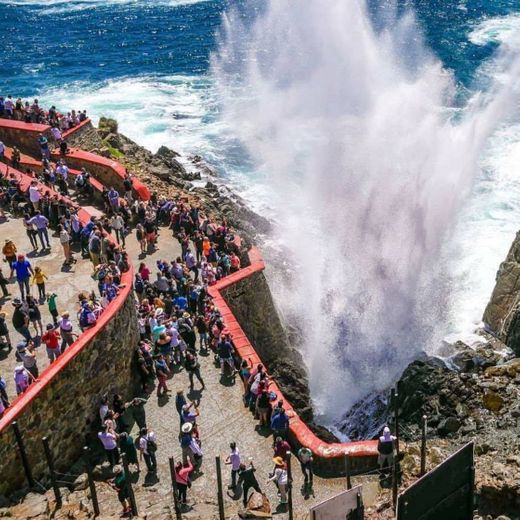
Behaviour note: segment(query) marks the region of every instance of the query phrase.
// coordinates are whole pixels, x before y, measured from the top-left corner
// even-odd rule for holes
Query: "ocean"
[[[37,98],[62,109],[86,109],[95,121],[103,115],[117,118],[121,132],[154,151],[164,144],[184,154],[201,154],[258,212],[288,221],[283,213],[294,178],[280,186],[265,172],[273,157],[288,170],[299,170],[301,161],[339,169],[334,177],[325,177],[351,206],[344,219],[356,223],[365,210],[353,195],[391,182],[391,174],[365,156],[355,159],[361,164],[370,163],[378,181],[367,186],[340,174],[349,170],[342,161],[329,165],[322,155],[337,152],[341,146],[327,129],[345,132],[345,143],[357,132],[335,113],[339,103],[342,117],[374,101],[363,92],[388,93],[392,83],[402,82],[401,97],[409,95],[413,109],[395,112],[419,125],[435,111],[422,112],[422,106],[437,97],[452,119],[462,118],[475,101],[476,92],[492,92],[494,81],[503,84],[508,73],[501,57],[504,47],[512,54],[520,49],[520,0],[418,0],[407,2],[369,0],[366,12],[362,1],[322,0],[278,1],[276,8],[267,0],[0,0],[0,41],[3,48],[0,93]],[[343,371],[353,372],[345,352],[367,349],[362,376],[383,365],[391,367],[380,384],[396,375],[410,356],[392,353],[402,348],[413,355],[422,350],[435,352],[439,334],[416,335],[434,326],[444,339],[471,339],[494,285],[495,274],[517,231],[520,214],[520,181],[516,172],[520,159],[520,118],[516,117],[519,97],[511,94],[506,117],[499,117],[476,151],[467,146],[478,167],[468,164],[453,188],[464,178],[464,198],[453,201],[445,221],[443,207],[431,218],[441,225],[424,218],[421,241],[443,242],[442,246],[427,245],[419,258],[412,247],[406,258],[373,258],[374,269],[366,275],[368,296],[352,290],[351,272],[361,267],[339,261],[357,242],[350,230],[336,229],[325,216],[320,230],[345,235],[333,248],[328,240],[320,253],[309,248],[285,251],[287,263],[273,266],[268,272],[280,310],[291,321],[316,324],[325,308],[335,319],[324,324],[325,331],[335,330],[328,345],[317,347],[315,337],[302,346],[311,371],[312,391],[321,412],[332,417],[363,395],[351,391],[354,375],[344,378],[346,387],[323,390],[322,381],[330,368],[322,359],[337,356]],[[401,314],[392,314],[377,337],[355,329],[349,309],[359,303],[367,328],[375,327],[372,318],[382,310],[370,294],[370,280],[391,276],[395,268],[398,285],[379,284],[373,293],[408,303]],[[287,305],[288,290],[279,289],[279,282],[295,262],[312,281],[296,300]],[[449,192],[441,190],[437,198],[428,197],[445,178],[433,170],[434,185],[408,193],[425,214]],[[294,223],[294,234],[265,237],[266,257],[279,258],[281,244],[297,241],[303,230]],[[307,195],[300,208],[312,207],[311,195],[320,192],[320,177],[300,176],[295,189]],[[302,149],[309,134],[322,154],[294,153],[295,161],[289,161],[285,152],[298,138]],[[434,148],[447,135],[439,121],[422,136]],[[249,91],[241,105],[226,99],[226,87],[238,84]],[[262,62],[264,54],[279,75],[273,80],[265,70],[254,70],[247,60]],[[263,116],[261,97],[279,102],[277,115]],[[307,251],[327,258],[315,276],[316,265],[302,260]],[[252,58],[239,38],[266,46]],[[464,159],[451,149],[445,160],[446,171]],[[435,278],[413,278],[400,272],[414,270],[435,272]],[[385,143],[364,140],[355,149],[384,149]],[[369,114],[374,128],[388,117],[371,109]],[[350,396],[332,406],[329,399],[339,391]],[[416,231],[398,227],[388,241]],[[399,72],[387,67],[386,44]],[[293,124],[299,129],[309,123],[305,134],[292,134]],[[422,78],[424,61],[431,65],[428,77]],[[411,158],[409,148],[393,159]],[[372,356],[373,344],[386,356]],[[364,237],[382,235],[363,228]],[[476,114],[472,125],[489,117]],[[241,58],[240,67],[234,66],[234,52]],[[319,304],[307,312],[309,300]],[[409,133],[411,123],[397,130]],[[277,64],[274,59],[278,49],[283,49]],[[345,79],[355,67],[356,77]],[[390,199],[389,212],[397,205]],[[379,215],[383,227],[386,215]]]

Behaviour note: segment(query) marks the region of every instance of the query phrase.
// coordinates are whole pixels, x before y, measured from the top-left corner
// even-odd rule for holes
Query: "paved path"
[[[204,455],[201,474],[197,477],[188,493],[190,508],[185,518],[217,518],[218,510],[217,505],[215,456],[220,455],[223,460],[228,454],[230,442],[235,440],[244,460],[252,456],[257,468],[257,478],[261,487],[267,494],[274,510],[278,503],[275,487],[273,483],[266,484],[268,474],[272,469],[272,439],[257,431],[256,422],[251,414],[242,404],[242,385],[238,377],[235,383],[221,384],[219,374],[219,368],[215,367],[212,356],[200,357],[202,374],[207,388],[202,392],[198,391],[201,385],[195,384],[195,391],[187,394],[189,399],[200,400],[201,415],[199,419]],[[184,389],[185,393],[189,391],[189,381],[185,370],[175,374],[167,384],[173,391],[169,399],[158,401],[154,392],[147,403],[147,424],[157,433],[159,448],[158,454],[159,468],[158,475],[160,482],[149,489],[155,490],[148,500],[149,505],[164,500],[172,502],[168,458],[173,455],[177,461],[181,454],[178,441],[179,421],[174,401],[176,389]],[[293,458],[295,518],[299,519],[307,517],[308,507],[346,488],[344,479],[315,479],[314,495],[305,497],[301,493],[303,481],[298,462]],[[159,258],[172,259],[180,253],[180,247],[167,228],[161,228],[157,251],[142,260],[137,242],[133,237],[128,237],[126,246],[137,268],[139,261],[145,261],[151,268]],[[241,505],[241,499],[227,495],[225,499],[226,518],[236,518],[236,512]],[[229,466],[223,466],[224,488],[229,484]],[[289,518],[284,508],[277,511],[276,517],[282,519]],[[137,486],[146,486],[143,472]],[[146,496],[139,493],[139,499],[143,500]]]
[[[63,251],[58,239],[50,231],[49,236],[51,244],[51,250],[34,252],[22,222],[21,218],[14,218],[7,221],[0,220],[0,242],[2,247],[6,238],[11,238],[17,246],[18,252],[26,255],[33,267],[40,266],[49,279],[45,281],[47,294],[54,292],[58,295],[57,303],[59,313],[69,310],[74,326],[74,331],[79,334],[79,328],[76,315],[79,305],[78,295],[81,291],[96,289],[96,284],[91,277],[92,265],[90,261],[81,259],[81,254],[76,254],[77,263],[69,268],[62,266],[64,258]],[[5,379],[8,386],[7,390],[11,401],[16,395],[13,377],[14,367],[18,364],[15,359],[15,348],[10,352],[0,350],[0,373]],[[6,321],[9,328],[13,348],[23,337],[15,331],[12,325],[12,316],[14,308],[11,303],[13,297],[20,297],[19,289],[15,277],[8,287],[11,297],[0,299],[0,305],[7,314]],[[40,372],[49,364],[44,345],[37,348],[37,361]],[[52,318],[48,310],[47,302],[43,302],[40,306],[44,331],[47,323],[52,323]],[[5,276],[8,277],[10,270],[6,262],[2,262],[1,266]],[[31,287],[33,296],[38,297],[38,290],[35,284]],[[30,326],[31,334],[35,334],[34,328]]]

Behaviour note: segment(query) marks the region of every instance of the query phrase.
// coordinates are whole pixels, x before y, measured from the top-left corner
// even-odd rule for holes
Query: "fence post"
[[[364,520],[364,505],[361,498],[361,494],[358,492],[356,496],[357,519],[358,520]]]
[[[42,441],[47,462],[49,469],[50,474],[51,482],[55,496],[56,503],[57,507],[61,508],[62,504],[62,499],[60,490],[57,484],[53,458],[48,439],[47,437],[43,437]]]
[[[422,419],[422,429],[421,452],[421,463],[420,476],[423,476],[426,472],[426,447],[427,425],[427,416],[423,414]]]
[[[27,480],[30,488],[34,487],[35,483],[30,466],[28,460],[24,442],[19,428],[17,422],[13,420],[12,426],[21,457],[22,463]]]
[[[95,484],[93,477],[91,464],[90,459],[90,449],[86,445],[83,449],[84,459],[86,466],[88,480],[90,491],[91,498],[93,506],[95,516],[99,516],[100,514],[99,506]]]
[[[346,476],[347,490],[348,490],[352,489],[351,474],[351,462],[349,454],[345,454],[345,466]]]
[[[289,520],[293,520],[293,511],[292,488],[292,473],[291,456],[291,452],[287,450],[286,454],[287,460],[287,467],[288,489],[288,506]]]
[[[138,514],[137,507],[135,497],[130,479],[130,473],[129,471],[127,457],[125,453],[121,453],[121,457],[125,474],[125,481],[127,489],[129,496],[132,513],[136,517]]]
[[[218,487],[218,498],[219,516],[219,520],[225,520],[224,502],[223,497],[222,481],[221,468],[221,463],[220,456],[216,456],[215,460],[216,460],[217,485]]]
[[[393,391],[393,398],[394,420],[394,425],[396,440],[396,454],[399,458],[400,450],[400,441],[399,422],[399,418],[398,395],[398,388],[396,384],[396,388]]]
[[[182,516],[179,504],[179,500],[177,488],[175,469],[175,463],[173,457],[169,457],[170,475],[171,473],[172,486],[174,502],[174,506],[176,518],[176,520],[181,520]]]
[[[398,490],[398,485],[397,464],[397,457],[394,457],[394,459],[392,469],[392,500],[394,512],[395,512],[397,504]]]

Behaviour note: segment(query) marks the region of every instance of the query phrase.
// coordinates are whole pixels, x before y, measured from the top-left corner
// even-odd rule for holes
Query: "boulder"
[[[496,413],[501,410],[504,404],[504,400],[501,395],[491,390],[489,390],[484,393],[483,400],[484,406],[489,410]]]
[[[446,435],[451,433],[455,433],[459,430],[461,426],[461,422],[457,418],[453,417],[449,417],[443,420],[442,420],[437,429],[440,435]]]
[[[111,147],[116,149],[121,150],[122,146],[120,139],[118,134],[111,133],[106,136],[104,140],[106,144],[107,144]]]

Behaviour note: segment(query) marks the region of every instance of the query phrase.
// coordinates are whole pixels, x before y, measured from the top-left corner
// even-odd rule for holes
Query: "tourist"
[[[119,207],[119,194],[115,189],[114,187],[110,187],[110,188],[107,195],[111,210],[115,215],[118,211]]]
[[[157,445],[155,433],[153,431],[149,431],[146,427],[140,430],[139,444],[140,456],[141,461],[144,458],[147,469],[149,473],[157,473],[157,462],[156,457]]]
[[[286,440],[289,426],[289,418],[285,412],[286,411],[282,408],[276,411],[272,416],[271,421],[271,428],[273,432],[273,437],[275,438],[279,437]]]
[[[4,337],[5,339],[8,350],[12,350],[12,345],[8,327],[7,326],[6,320],[7,314],[6,312],[1,310],[1,306],[0,308],[0,337]]]
[[[42,271],[41,267],[35,265],[34,273],[31,284],[32,285],[36,284],[37,285],[39,297],[41,301],[44,301],[46,297],[45,286],[45,280],[48,279],[47,275]]]
[[[3,256],[4,255],[5,259],[9,266],[16,262],[17,256],[16,258],[17,248],[13,241],[8,237],[5,241],[2,251]],[[12,272],[11,275],[12,277]]]
[[[180,443],[182,454],[182,459],[183,465],[186,465],[189,459],[194,467],[196,463],[194,452],[191,448],[193,435],[192,432],[193,428],[193,424],[191,422],[187,422],[182,424],[180,437]]]
[[[45,333],[42,337],[41,340],[46,346],[47,355],[51,364],[53,362],[58,358],[61,353],[59,342],[60,337],[59,333],[53,324],[47,324]]]
[[[30,294],[30,279],[32,274],[34,277],[34,272],[30,263],[23,254],[19,254],[16,261],[11,264],[11,270],[10,277],[12,277],[14,272],[16,272],[16,277],[20,290],[21,298],[24,299],[26,294]]]
[[[59,329],[62,340],[61,345],[61,353],[64,353],[67,347],[71,346],[74,342],[78,335],[73,332],[73,325],[70,319],[70,313],[66,310],[62,315],[58,325],[59,325]]]
[[[247,506],[249,490],[252,489],[261,494],[262,492],[259,485],[255,475],[256,469],[254,466],[252,458],[249,462],[249,467],[242,463],[240,464],[238,485],[242,482],[242,492],[243,504],[244,508]]]
[[[259,417],[259,426],[261,427],[265,426],[269,424],[269,415],[271,410],[270,403],[270,396],[268,390],[261,390],[256,400],[256,410]]]
[[[378,459],[379,466],[380,470],[383,470],[385,466],[392,467],[394,462],[394,454],[395,442],[396,438],[391,433],[389,427],[385,426],[383,430],[383,435],[379,437],[377,449],[379,454]]]
[[[143,225],[139,222],[136,226],[136,238],[140,246],[141,254],[146,254],[147,250],[147,244],[146,237]]]
[[[155,372],[158,379],[157,392],[157,398],[168,394],[169,390],[166,384],[166,381],[170,372],[166,362],[163,355],[159,354],[156,358],[155,365]]]
[[[146,427],[146,410],[144,405],[146,404],[147,400],[142,398],[136,397],[127,405],[127,411],[129,415],[135,422],[140,430]]]
[[[282,457],[274,457],[273,461],[275,465],[274,470],[267,482],[274,482],[277,486],[279,492],[280,498],[280,504],[287,504],[287,496],[288,476],[286,463]]]
[[[225,364],[229,365],[231,371],[231,375],[234,375],[236,373],[235,366],[233,358],[233,347],[231,343],[228,338],[222,333],[222,338],[217,345],[217,349],[220,366],[220,374],[222,378],[225,374]]]
[[[98,437],[103,445],[107,459],[111,467],[113,467],[120,462],[120,456],[117,444],[118,436],[113,429],[110,424],[106,424],[102,431],[98,432]]]
[[[313,481],[313,467],[312,469],[313,456],[312,452],[308,447],[303,447],[298,450],[297,456],[299,461],[302,473],[304,477],[304,485],[309,484],[312,489]]]
[[[43,327],[41,319],[41,314],[39,309],[37,300],[31,296],[27,296],[26,300],[27,306],[27,310],[29,317],[30,322],[33,326],[37,335],[43,335]]]
[[[5,160],[5,150],[6,148],[3,142],[1,140],[0,142],[0,162],[4,162]]]
[[[182,389],[178,389],[176,393],[175,403],[176,409],[179,415],[180,420],[180,424],[182,427],[183,422],[182,417],[182,413],[184,406],[188,404],[186,398]]]
[[[237,447],[235,442],[230,442],[230,453],[226,459],[225,464],[231,465],[231,483],[228,487],[228,489],[235,489],[237,485],[237,476],[239,473],[241,464],[241,460],[240,453]]]
[[[29,386],[34,380],[33,376],[25,369],[23,365],[17,365],[14,370],[14,378],[16,391],[17,395],[19,395],[25,392]]]
[[[61,245],[63,249],[64,259],[63,266],[67,266],[74,262],[74,260],[71,251],[70,244],[71,238],[68,232],[64,226],[60,225],[58,227],[59,236],[59,240]]]
[[[177,462],[175,468],[175,476],[178,493],[178,497],[181,504],[187,504],[187,491],[188,487],[191,487],[190,477],[190,473],[193,471],[194,467],[190,459],[184,463]]]
[[[50,151],[48,141],[46,137],[41,133],[40,132],[38,139],[38,144],[39,144],[42,157],[44,159],[50,160]]]
[[[185,360],[185,367],[188,373],[190,384],[190,389],[193,389],[194,385],[193,377],[196,376],[198,380],[202,386],[201,391],[205,389],[205,385],[200,373],[200,364],[197,357],[196,353],[190,351],[186,353]]]
[[[135,464],[137,472],[140,472],[140,467],[135,444],[132,436],[126,432],[122,432],[119,436],[120,446],[121,453],[126,455],[126,459],[129,464]]]
[[[36,211],[40,208],[39,207],[41,196],[41,191],[38,185],[37,181],[32,181],[30,184],[29,190],[28,191],[29,195],[29,199],[35,211]]]
[[[117,491],[118,495],[118,499],[122,506],[123,510],[120,516],[125,516],[130,515],[132,511],[129,500],[128,485],[127,479],[123,467],[120,465],[116,465],[113,469],[114,477],[111,483],[112,487]]]
[[[30,373],[33,379],[38,379],[39,374],[34,343],[31,341],[22,341],[17,344],[16,348],[17,350],[16,355],[17,359],[23,363],[23,367]]]
[[[283,459],[284,460],[286,460],[288,455],[287,455],[291,450],[290,444],[285,440],[280,437],[277,437],[273,448],[275,457],[279,457]]]
[[[48,294],[47,299],[48,309],[53,319],[54,325],[58,325],[58,320],[59,312],[58,314],[56,299],[57,301],[57,294],[53,293],[49,295]]]
[[[2,267],[0,267],[0,287],[2,291],[2,298],[6,298],[11,295],[10,294],[7,288],[9,282],[8,281],[5,277],[3,273]]]
[[[123,218],[120,213],[116,213],[110,221],[110,226],[115,232],[116,239],[117,243],[125,247],[125,223]]]
[[[15,309],[13,313],[12,320],[12,324],[16,331],[20,334],[28,341],[32,340],[29,328],[29,317],[28,313],[24,310],[22,306],[22,302],[19,298],[15,298],[12,303]]]
[[[42,250],[49,249],[51,248],[49,240],[48,229],[49,224],[49,220],[38,211],[36,211],[34,216],[27,222],[30,225],[34,225],[35,227],[42,246]]]
[[[100,263],[101,247],[101,234],[99,230],[95,230],[92,234],[88,242],[88,249],[91,260],[95,269]]]

